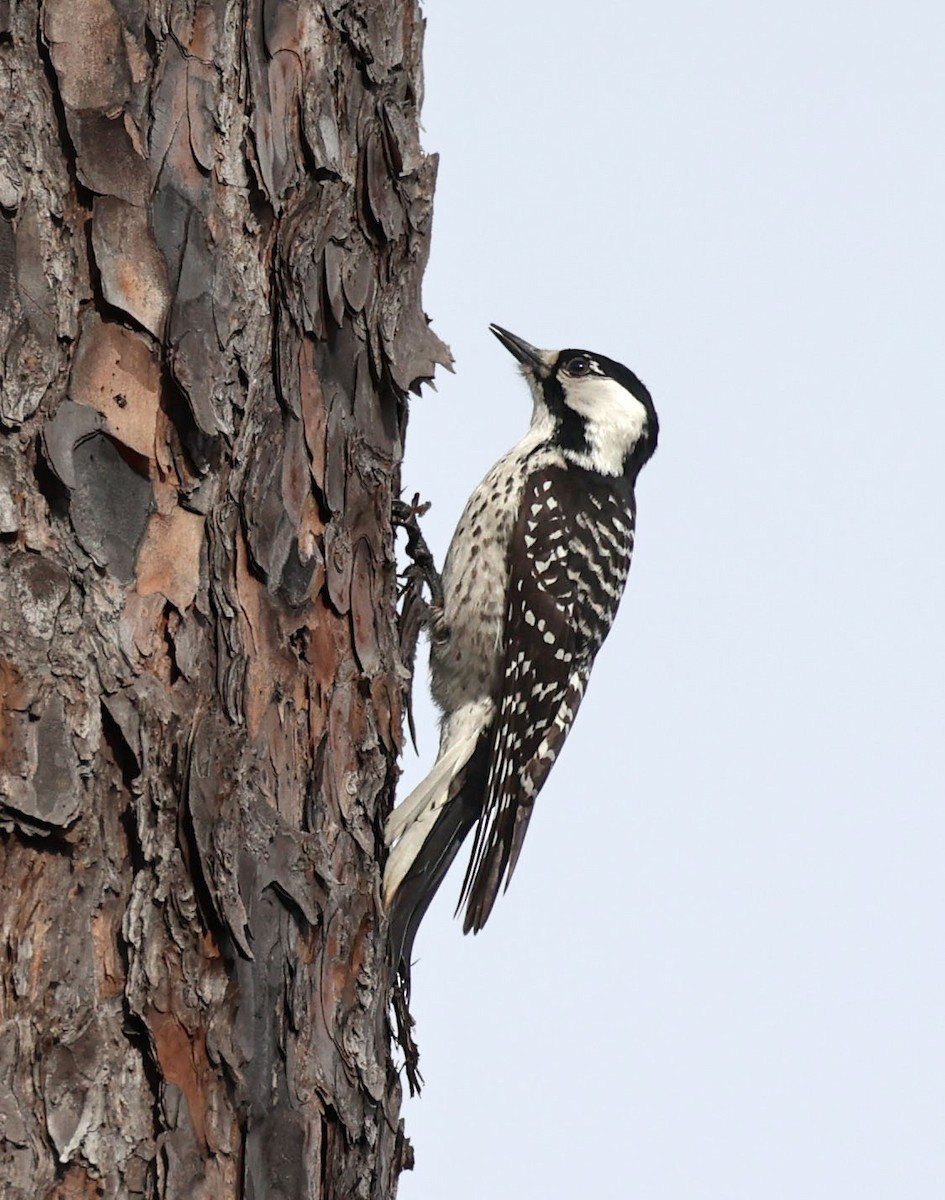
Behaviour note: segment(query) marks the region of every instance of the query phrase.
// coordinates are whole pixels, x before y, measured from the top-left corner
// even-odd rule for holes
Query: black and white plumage
[[[438,758],[429,775],[388,818],[384,838],[391,848],[384,875],[384,900],[389,909],[392,956],[408,978],[413,939],[427,906],[469,832],[477,826],[459,905],[465,905],[464,932],[480,930],[487,920],[500,887],[511,878],[537,796],[574,721],[596,655],[613,622],[629,569],[634,537],[636,476],[657,447],[658,419],[648,390],[630,370],[605,356],[581,350],[541,351],[493,324],[492,332],[518,360],[532,391],[534,405],[530,431],[487,475],[470,497],[450,545],[442,577],[444,604],[433,616],[431,635],[432,693],[443,714]]]

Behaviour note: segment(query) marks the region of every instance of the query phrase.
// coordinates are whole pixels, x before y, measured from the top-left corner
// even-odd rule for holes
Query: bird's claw
[[[431,602],[426,605],[425,620],[425,626],[432,641],[442,645],[449,640],[450,630],[442,606]]]
[[[412,742],[416,750],[416,734],[412,708],[412,687],[417,646],[421,629],[427,629],[431,637],[438,642],[446,639],[447,632],[443,614],[444,597],[442,581],[432,555],[420,529],[418,518],[428,511],[430,503],[420,503],[418,493],[410,503],[397,499],[392,504],[392,523],[407,531],[407,554],[411,561],[402,575],[403,582],[399,595],[401,604],[398,622],[401,660],[407,670],[406,703],[407,722]],[[424,584],[431,595],[428,602],[424,596]]]
[[[421,531],[418,518],[430,509],[430,502],[421,503],[417,492],[410,503],[397,499],[392,502],[392,520],[394,525],[404,528],[407,534],[407,554],[413,564],[404,574],[406,581],[404,591],[425,583],[429,589],[432,605],[443,608],[443,585],[432,554]]]

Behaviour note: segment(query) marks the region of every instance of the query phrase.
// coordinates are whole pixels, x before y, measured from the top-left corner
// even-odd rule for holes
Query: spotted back
[[[506,637],[486,795],[459,904],[466,903],[465,930],[478,930],[485,923],[503,881],[511,878],[535,801],[577,713],[595,657],[612,624],[627,577],[633,546],[635,509],[631,487],[623,480],[605,479],[575,466],[549,466],[532,474],[526,485],[512,540],[509,581],[506,596]]]

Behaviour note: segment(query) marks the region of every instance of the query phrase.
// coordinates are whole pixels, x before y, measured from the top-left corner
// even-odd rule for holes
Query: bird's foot
[[[450,637],[450,628],[446,620],[443,608],[431,602],[426,604],[425,627],[431,640],[439,644],[444,644]]]
[[[415,494],[410,504],[397,498],[392,505],[392,520],[395,527],[403,527],[407,533],[406,552],[412,563],[405,573],[409,586],[411,579],[415,579],[421,584],[425,583],[429,590],[431,606],[442,610],[444,601],[442,579],[436,568],[434,559],[420,528],[419,519],[430,509],[430,502],[419,502],[419,494]]]
[[[398,624],[400,656],[406,671],[406,707],[408,726],[413,744],[416,750],[416,735],[412,707],[412,690],[417,646],[421,630],[428,629],[431,638],[439,642],[446,639],[448,632],[443,613],[443,584],[432,555],[420,529],[419,518],[429,510],[429,503],[420,503],[416,494],[410,504],[398,499],[392,504],[392,524],[407,531],[407,554],[411,561],[404,573]],[[424,586],[429,591],[430,601],[424,597]]]

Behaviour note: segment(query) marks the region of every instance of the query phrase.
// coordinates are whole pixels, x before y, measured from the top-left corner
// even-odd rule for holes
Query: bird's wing
[[[506,634],[501,682],[485,798],[460,900],[466,907],[464,931],[477,931],[485,924],[502,883],[511,878],[536,798],[569,731],[583,697],[591,664],[609,629],[623,589],[632,551],[634,515],[632,494],[619,492],[582,471],[550,466],[532,476],[526,486],[511,545],[510,574],[506,600]]]

